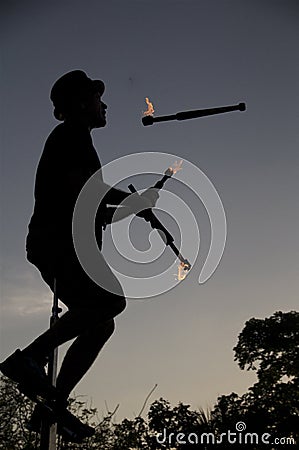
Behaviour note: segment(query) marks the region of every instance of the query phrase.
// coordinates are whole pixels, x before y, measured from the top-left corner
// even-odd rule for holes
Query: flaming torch
[[[246,107],[245,103],[238,103],[240,104],[221,107],[212,108],[195,110],[179,112],[175,114],[169,115],[164,116],[154,117],[153,116],[149,109],[145,113],[143,119],[142,117],[142,122],[144,126],[152,125],[153,123],[160,122],[179,120],[179,121],[192,119],[207,116],[229,112],[236,111],[245,111]]]
[[[173,166],[168,168],[164,173],[164,175],[159,181],[155,183],[154,188],[159,189],[159,190],[162,189],[166,181],[179,171],[182,167],[183,160],[182,160],[179,162],[176,161]]]
[[[182,169],[182,166],[183,160],[178,161],[180,162],[176,161],[175,162],[172,167],[169,167],[164,173],[164,177],[163,175],[162,179],[155,183],[154,188],[160,189],[164,187],[165,182],[180,170]],[[183,258],[183,260],[179,258],[181,262],[179,263],[178,268],[177,280],[182,281],[186,276],[188,271],[190,270],[191,266],[189,262]]]
[[[171,248],[180,261],[178,268],[178,275],[177,277],[179,281],[182,281],[186,276],[191,267],[191,265],[189,261],[183,257],[178,248],[175,246],[173,237],[156,216],[151,209],[147,209],[137,214],[138,217],[141,217],[148,222],[149,222],[152,228],[157,230],[160,236],[167,246]],[[181,166],[183,161],[175,162],[174,166],[169,168],[164,172],[164,176],[157,182],[155,183],[154,188],[161,189],[167,180],[174,174],[179,170],[181,170]],[[128,187],[131,192],[135,193],[137,192],[134,186],[131,183]]]

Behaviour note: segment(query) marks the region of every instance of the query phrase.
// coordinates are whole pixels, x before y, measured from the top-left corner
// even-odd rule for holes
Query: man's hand
[[[132,214],[145,218],[143,211],[147,217],[149,217],[145,210],[149,210],[155,206],[159,196],[157,188],[150,188],[148,189],[140,195],[139,193],[135,192],[129,195],[121,191],[117,191],[116,189],[112,188],[117,193],[125,194],[126,198],[122,201],[121,205],[116,208],[110,207],[106,208],[106,224],[116,222],[125,218]]]
[[[150,188],[141,194],[141,196],[142,198],[150,203],[148,207],[147,205],[147,208],[153,208],[156,204],[156,203],[159,198],[159,196],[158,189],[152,188]]]
[[[143,192],[140,196],[137,192],[130,195],[123,204],[129,207],[132,213],[137,214],[145,210],[150,209],[154,207],[159,197],[159,195],[156,188],[150,188]]]

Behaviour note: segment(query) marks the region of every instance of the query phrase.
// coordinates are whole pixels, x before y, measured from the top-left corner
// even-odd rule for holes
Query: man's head
[[[72,119],[79,120],[87,124],[90,129],[102,127],[106,125],[105,111],[107,107],[101,100],[105,87],[104,83],[100,80],[91,80],[82,70],[75,70],[65,74],[55,82],[51,90],[50,97],[54,105],[54,117],[59,120]]]

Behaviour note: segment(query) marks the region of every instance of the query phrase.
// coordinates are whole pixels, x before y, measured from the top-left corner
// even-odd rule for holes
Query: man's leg
[[[126,303],[121,286],[113,273],[103,258],[103,265],[106,269],[105,273],[107,278],[111,279],[111,283],[119,286],[119,296],[109,292],[99,286],[87,275],[74,255],[62,254],[56,268],[52,267],[41,267],[40,270],[42,277],[50,287],[53,292],[54,288],[54,279],[56,276],[56,287],[58,297],[69,309],[53,326],[40,336],[23,351],[37,360],[42,362],[46,356],[55,348],[68,341],[81,335],[95,326],[100,323],[104,323],[111,320],[119,314],[125,309]]]
[[[57,291],[58,297],[69,309],[57,322],[22,351],[18,350],[1,364],[0,369],[5,375],[18,382],[37,386],[38,390],[44,391],[48,384],[44,386],[46,377],[43,367],[47,356],[58,346],[87,332],[102,323],[111,320],[125,309],[126,301],[122,294],[121,286],[108,266],[106,272],[108,277],[119,286],[119,295],[112,294],[94,283],[84,271],[77,260],[67,255],[62,255],[59,266],[55,270],[56,276],[52,266],[39,268],[43,278],[53,291],[55,277],[57,281]],[[41,382],[41,390],[38,386]]]
[[[114,302],[112,307],[110,306],[109,310],[103,311],[101,309],[91,308],[74,308],[68,311],[49,329],[40,336],[27,347],[23,351],[24,356],[29,356],[42,364],[46,356],[57,347],[76,337],[80,336],[92,329],[98,329],[100,323],[104,324],[122,312],[125,307],[125,299],[120,297],[118,302]]]
[[[115,327],[114,320],[109,320],[108,322],[95,326],[77,337],[65,355],[57,380],[56,385],[63,400],[66,400],[73,389],[92,365],[97,357],[100,351],[104,345],[112,335]]]

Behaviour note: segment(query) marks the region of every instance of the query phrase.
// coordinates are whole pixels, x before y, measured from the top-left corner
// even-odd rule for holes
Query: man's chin
[[[93,127],[94,128],[100,128],[105,127],[107,123],[106,119],[99,119]]]

